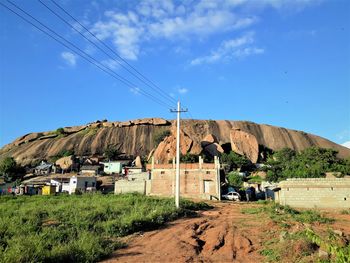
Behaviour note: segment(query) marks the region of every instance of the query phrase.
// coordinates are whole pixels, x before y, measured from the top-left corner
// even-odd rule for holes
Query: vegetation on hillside
[[[117,160],[120,155],[122,155],[122,154],[115,146],[109,145],[105,151],[104,152],[104,157],[108,160],[110,161]]]
[[[310,147],[298,153],[291,149],[285,148],[276,152],[267,159],[267,180],[272,181],[280,181],[289,178],[311,178],[324,177],[326,172],[339,172],[341,175],[350,174],[350,160],[342,159],[337,158],[337,151],[331,149],[327,149],[315,147]]]
[[[190,210],[206,209],[210,207],[204,203],[195,203],[182,199],[181,209],[176,209],[173,203],[173,199],[167,198],[156,198],[133,194],[119,195],[86,194],[71,196],[23,196],[15,197],[5,196],[0,198],[0,262],[95,262],[105,257],[122,245],[118,240],[119,237],[135,232],[154,228],[180,216],[194,214]]]

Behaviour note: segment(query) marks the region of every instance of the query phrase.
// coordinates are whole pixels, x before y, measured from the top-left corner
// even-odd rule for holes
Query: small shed
[[[42,187],[42,195],[54,195],[56,192],[56,186],[54,185],[46,185]]]
[[[104,165],[104,173],[109,174],[117,173],[120,174],[123,172],[123,168],[124,166],[129,164],[131,162],[128,160],[119,160],[117,161],[102,162],[100,163]]]
[[[38,175],[46,175],[51,173],[52,168],[52,164],[48,163],[47,163],[44,161],[42,161],[40,165],[36,166],[34,170],[34,173]]]

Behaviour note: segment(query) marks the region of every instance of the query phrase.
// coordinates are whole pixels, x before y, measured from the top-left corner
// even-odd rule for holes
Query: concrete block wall
[[[280,182],[279,186],[281,187],[278,200],[280,204],[294,207],[309,208],[334,208],[341,209],[350,208],[350,178],[318,178],[294,179],[295,178]]]
[[[115,182],[115,194],[131,193],[136,192],[143,194],[146,194],[147,191],[146,186],[147,186],[147,182],[144,180],[138,180],[132,181],[124,180],[120,180]]]

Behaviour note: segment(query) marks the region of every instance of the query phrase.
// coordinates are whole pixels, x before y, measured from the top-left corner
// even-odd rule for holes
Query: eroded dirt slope
[[[248,215],[243,215],[239,210],[244,206],[232,203],[217,204],[215,209],[201,213],[199,218],[181,219],[169,224],[168,227],[162,229],[144,233],[141,235],[135,235],[127,240],[128,247],[117,251],[113,256],[104,262],[258,262],[262,261],[262,257],[258,251],[261,247],[261,241],[263,237],[263,223],[256,220],[254,216]]]

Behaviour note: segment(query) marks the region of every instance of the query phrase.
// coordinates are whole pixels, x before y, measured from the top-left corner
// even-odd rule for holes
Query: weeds
[[[142,230],[152,229],[162,225],[166,222],[184,215],[192,215],[194,210],[210,208],[204,203],[196,204],[187,200],[182,200],[180,209],[176,209],[172,199],[148,197],[134,194],[118,195],[87,194],[78,196],[40,196],[0,197],[0,262],[95,262],[107,256],[117,248],[124,245],[117,241],[119,237]]]
[[[308,239],[319,246],[324,248],[327,252],[334,256],[335,260],[334,261],[338,263],[348,263],[350,259],[350,244],[342,244],[344,245],[339,244],[340,237],[338,235],[338,237],[333,233],[329,233],[327,237],[323,238],[316,234],[312,229],[308,228],[307,228],[305,232],[306,235]]]
[[[273,203],[269,203],[266,205],[257,207],[245,208],[241,210],[242,213],[247,214],[252,214],[267,213],[272,220],[277,223],[283,224],[287,225],[289,220],[296,221],[302,223],[316,223],[314,222],[323,223],[331,223],[335,220],[322,216],[317,210],[297,210],[292,208],[288,206],[284,206],[277,204]]]
[[[346,210],[342,210],[341,213],[341,214],[348,215],[350,214],[350,209],[344,209]]]

